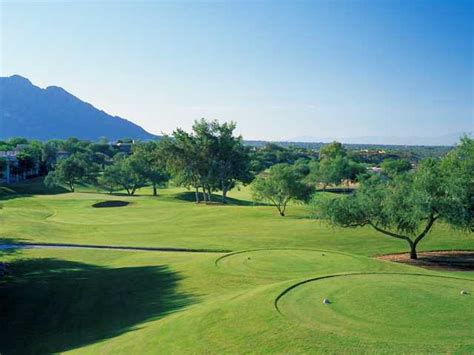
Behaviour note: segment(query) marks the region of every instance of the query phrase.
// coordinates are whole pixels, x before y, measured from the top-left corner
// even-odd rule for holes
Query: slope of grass
[[[230,205],[195,205],[184,189],[162,190],[159,197],[151,198],[149,189],[144,189],[136,196],[100,194],[88,188],[76,193],[53,194],[13,193],[3,199],[0,217],[2,240],[36,242],[234,250],[230,253],[203,253],[77,249],[31,249],[0,251],[0,257],[8,263],[8,275],[0,280],[0,353],[37,353],[70,352],[89,354],[104,353],[299,353],[303,352],[362,353],[373,352],[446,353],[474,351],[472,310],[473,306],[474,274],[469,272],[437,272],[375,259],[370,256],[381,253],[406,251],[404,243],[379,235],[368,229],[352,230],[332,229],[309,218],[310,212],[306,206],[290,205],[288,217],[280,218],[273,207],[252,204],[248,189],[232,192]],[[440,224],[422,245],[422,249],[473,249],[473,235],[454,232]],[[130,202],[119,208],[93,208],[94,204],[109,200]],[[332,301],[328,306],[321,303],[325,296]],[[471,295],[460,295],[462,289],[470,291]]]
[[[277,250],[242,253],[217,260],[221,255],[197,253],[72,250],[25,250],[11,257],[12,280],[4,280],[0,286],[4,301],[0,321],[0,351],[8,353],[75,351],[88,354],[101,353],[204,353],[338,351],[362,352],[371,351],[430,351],[445,352],[474,350],[471,334],[474,326],[470,312],[473,297],[460,295],[459,288],[473,289],[474,279],[449,279],[407,275],[411,273],[442,276],[447,274],[430,272],[409,266],[380,261],[366,257],[327,252],[319,258],[320,251],[306,251]],[[305,278],[325,275],[329,273],[346,274],[362,271],[368,275],[313,282],[292,291],[280,300],[281,314],[275,308],[274,301],[282,291]],[[299,256],[285,267],[278,262],[292,256]],[[322,305],[323,297],[329,297],[333,304]],[[317,259],[312,270],[307,261]],[[250,269],[248,257],[254,265]],[[445,341],[449,334],[457,334]],[[267,262],[271,256],[274,264]],[[406,332],[414,332],[408,338]]]

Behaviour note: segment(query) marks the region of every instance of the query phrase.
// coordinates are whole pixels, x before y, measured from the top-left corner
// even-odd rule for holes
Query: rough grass
[[[12,242],[35,242],[233,250],[232,254],[74,249],[33,249],[0,251],[8,264],[8,277],[0,279],[0,353],[32,353],[73,352],[89,354],[104,353],[292,353],[311,352],[354,353],[381,352],[389,353],[474,352],[472,311],[474,275],[470,272],[439,272],[372,258],[376,254],[406,251],[404,243],[386,238],[367,229],[355,230],[332,229],[309,218],[308,208],[300,205],[289,206],[288,217],[281,218],[272,206],[253,206],[247,190],[233,192],[231,205],[194,205],[183,189],[167,189],[154,199],[147,188],[134,197],[100,194],[87,188],[77,193],[38,195],[12,194],[2,202],[4,209],[0,210],[1,238]],[[473,249],[473,236],[452,231],[444,226],[438,226],[422,245],[420,249]],[[280,314],[275,308],[275,301],[282,292],[303,281],[334,274],[345,275],[352,273],[365,273],[359,276],[338,277],[307,283],[288,292],[279,300]],[[104,200],[134,202],[125,208],[92,208],[93,204]],[[329,297],[333,303],[323,306],[323,297]],[[461,288],[470,291],[472,295],[460,295]]]

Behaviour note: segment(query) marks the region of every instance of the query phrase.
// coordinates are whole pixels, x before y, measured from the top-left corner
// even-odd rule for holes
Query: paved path
[[[232,251],[230,250],[204,249],[171,248],[161,247],[144,247],[122,246],[94,245],[90,245],[58,243],[15,243],[13,244],[0,244],[0,250],[16,249],[35,248],[60,248],[83,249],[102,249],[111,250],[134,251],[155,251],[166,252],[184,252],[207,253],[227,253]]]

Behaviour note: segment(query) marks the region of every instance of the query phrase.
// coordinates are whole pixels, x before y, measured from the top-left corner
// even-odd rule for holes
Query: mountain
[[[339,141],[348,144],[364,144],[387,145],[408,145],[412,146],[416,145],[433,146],[448,146],[455,145],[464,134],[472,135],[472,132],[458,132],[434,137],[419,137],[409,136],[405,137],[385,136],[372,136],[350,137],[342,138],[338,137],[328,138],[320,138],[308,136],[294,137],[290,139],[284,139],[290,142],[318,143],[323,142],[325,143],[335,141]]]
[[[112,141],[122,138],[128,138],[146,140],[156,137],[139,126],[123,118],[110,115],[79,99],[62,88],[53,86],[43,89],[34,85],[27,79],[18,75],[14,75],[10,77],[0,77],[0,139],[7,139],[13,137],[23,137],[42,140],[57,138],[64,139],[71,137],[76,137],[80,139],[96,140],[101,137],[105,137]]]

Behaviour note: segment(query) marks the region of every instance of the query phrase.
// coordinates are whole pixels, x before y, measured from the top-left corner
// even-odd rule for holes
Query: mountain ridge
[[[146,140],[158,137],[148,132],[138,125],[122,117],[111,115],[87,102],[82,100],[61,87],[52,85],[43,89],[33,84],[29,79],[19,75],[13,75],[9,77],[0,77],[0,139],[6,139],[17,136],[33,139],[45,140],[50,139],[63,139],[74,137],[81,139],[96,140],[103,137],[113,140],[128,138]]]

